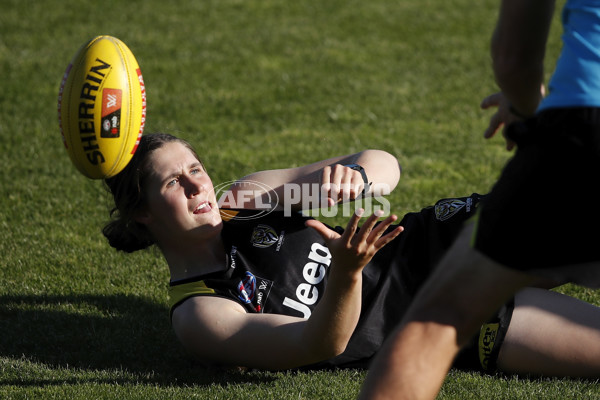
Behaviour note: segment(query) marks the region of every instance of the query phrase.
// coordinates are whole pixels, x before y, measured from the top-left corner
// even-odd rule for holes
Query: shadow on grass
[[[69,373],[57,373],[55,378],[36,373],[20,375],[0,374],[0,385],[13,385],[20,386],[91,382],[130,383],[149,383],[171,385],[223,385],[248,382],[258,383],[276,379],[265,373],[248,373],[205,367],[191,358],[179,344],[170,327],[167,308],[139,297],[123,295],[106,296],[84,295],[67,296],[0,296],[0,356],[43,364],[48,368],[74,370],[73,375],[66,377]]]

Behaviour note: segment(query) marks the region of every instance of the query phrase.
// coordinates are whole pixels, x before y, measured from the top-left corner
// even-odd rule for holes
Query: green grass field
[[[487,191],[509,155],[499,137],[486,142],[482,137],[490,113],[479,110],[478,101],[495,90],[489,59],[489,43],[498,1],[437,0],[367,1],[248,0],[156,1],[0,0],[0,258],[0,399],[193,399],[355,399],[365,375],[364,371],[294,373],[234,372],[204,369],[181,349],[169,327],[167,303],[168,268],[156,250],[125,255],[112,251],[99,231],[108,218],[110,202],[101,182],[85,179],[70,163],[60,137],[56,109],[58,88],[65,68],[80,45],[98,34],[112,34],[127,43],[137,58],[144,75],[148,98],[147,132],[164,131],[191,141],[199,150],[216,185],[260,169],[289,167],[368,148],[385,149],[398,157],[404,169],[401,183],[390,199],[394,213],[412,212],[441,198]],[[439,397],[443,399],[475,399],[600,398],[600,387],[589,381],[484,376],[452,371]],[[600,294],[569,285],[561,290],[599,305]],[[548,53],[552,60],[559,50],[559,30],[554,29]]]

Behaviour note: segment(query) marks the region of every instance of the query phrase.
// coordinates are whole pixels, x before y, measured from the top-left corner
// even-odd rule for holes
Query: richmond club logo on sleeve
[[[470,212],[472,202],[472,198],[467,198],[466,201],[459,199],[447,199],[439,201],[435,206],[435,211],[436,219],[440,221],[444,221],[450,218],[458,213],[462,209],[466,206],[466,213]]]

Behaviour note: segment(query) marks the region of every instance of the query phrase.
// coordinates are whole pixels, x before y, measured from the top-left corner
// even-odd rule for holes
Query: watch
[[[349,168],[360,172],[364,182],[364,186],[363,190],[360,195],[361,196],[368,192],[370,188],[371,184],[368,179],[368,178],[364,169],[361,165],[357,164],[346,164],[344,166]]]

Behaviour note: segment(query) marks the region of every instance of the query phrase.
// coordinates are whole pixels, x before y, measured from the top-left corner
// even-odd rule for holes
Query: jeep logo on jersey
[[[265,248],[277,243],[279,238],[275,230],[269,226],[260,224],[255,227],[251,238],[251,242],[253,246],[261,248]]]
[[[436,219],[440,221],[444,221],[450,218],[459,212],[463,208],[467,205],[467,212],[469,212],[472,203],[472,199],[468,197],[467,202],[459,199],[447,199],[439,201],[435,206],[435,211]]]

